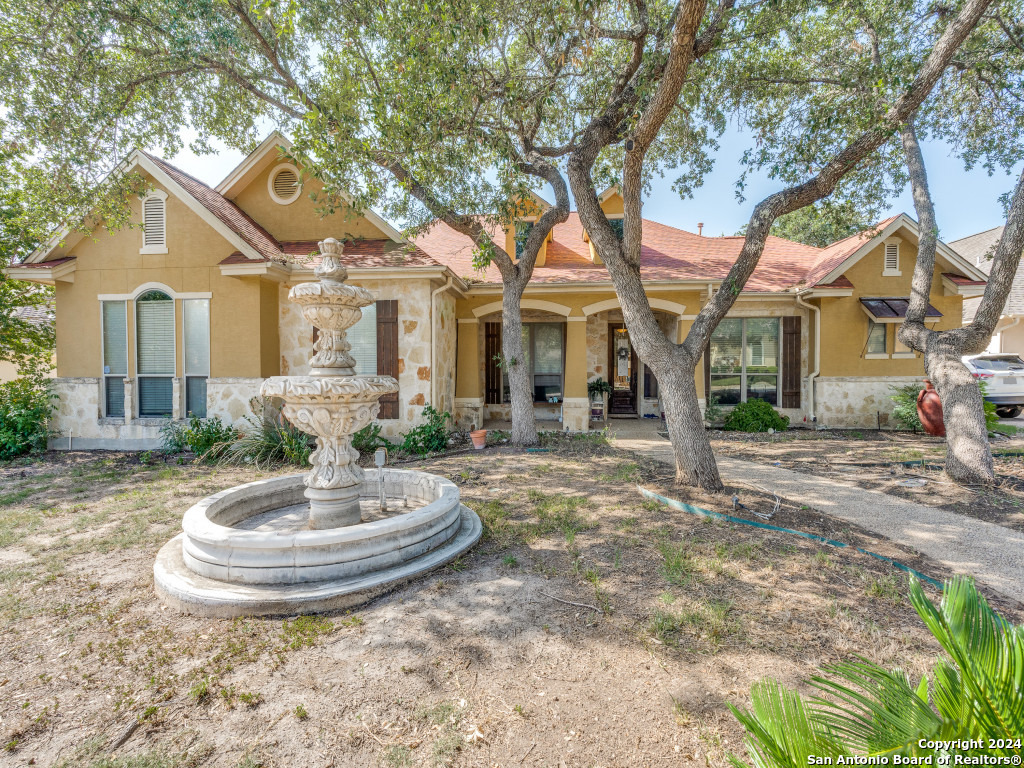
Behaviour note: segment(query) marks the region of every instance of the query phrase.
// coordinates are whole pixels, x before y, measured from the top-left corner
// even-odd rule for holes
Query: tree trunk
[[[521,296],[526,284],[505,280],[502,304],[502,345],[503,365],[509,381],[511,405],[511,444],[522,446],[534,445],[539,442],[533,404],[533,390],[530,384],[529,374],[522,342],[522,331]]]
[[[721,492],[724,488],[700,409],[694,378],[694,367],[685,365],[684,361],[674,360],[652,369],[659,381],[659,395],[663,403],[669,435],[675,460],[677,483],[698,487],[709,492]]]
[[[925,355],[925,368],[941,399],[947,446],[946,473],[954,482],[967,485],[981,485],[994,483],[994,470],[985,421],[983,398],[977,382],[961,360],[959,346],[954,340],[937,333],[929,338]]]

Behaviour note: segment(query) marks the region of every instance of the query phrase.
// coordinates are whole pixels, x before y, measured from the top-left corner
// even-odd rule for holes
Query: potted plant
[[[602,420],[606,418],[607,410],[607,399],[612,391],[612,384],[599,377],[587,383],[588,394],[592,404],[592,420],[597,411],[596,404],[601,402],[600,412],[600,416]]]

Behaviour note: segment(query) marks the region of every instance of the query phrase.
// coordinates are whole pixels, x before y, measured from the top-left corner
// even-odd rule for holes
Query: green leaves
[[[866,660],[829,667],[811,683],[825,695],[807,703],[797,694],[770,680],[752,688],[752,712],[732,709],[747,730],[748,755],[757,768],[791,768],[808,765],[809,755],[824,757],[842,755],[931,755],[946,754],[1021,757],[1021,729],[1024,725],[1024,629],[1006,621],[992,610],[971,579],[959,577],[947,583],[938,609],[926,596],[916,579],[910,583],[910,601],[948,656],[937,662],[931,686],[925,677],[914,688],[903,671],[888,671]],[[943,747],[934,743],[959,739],[979,740],[980,746]],[[735,756],[734,765],[744,765]]]

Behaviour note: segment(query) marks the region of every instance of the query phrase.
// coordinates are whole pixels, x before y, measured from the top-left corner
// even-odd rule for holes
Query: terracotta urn
[[[946,434],[940,397],[929,379],[924,379],[925,388],[919,392],[917,399],[917,412],[925,432],[930,435],[944,438]]]

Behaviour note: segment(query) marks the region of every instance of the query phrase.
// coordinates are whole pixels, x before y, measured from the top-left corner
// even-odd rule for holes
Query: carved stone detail
[[[358,522],[358,489],[363,479],[363,470],[357,465],[358,453],[351,445],[352,434],[370,423],[379,413],[379,397],[399,390],[396,380],[390,377],[353,375],[355,362],[349,352],[351,348],[345,332],[361,318],[361,307],[374,303],[373,295],[368,290],[344,284],[348,272],[340,261],[342,250],[339,242],[330,237],[319,244],[323,260],[314,272],[321,282],[300,284],[291,289],[288,299],[300,306],[304,317],[321,331],[311,359],[311,376],[271,377],[262,383],[261,396],[281,398],[285,403],[281,413],[297,428],[317,437],[317,446],[309,458],[313,468],[304,478],[310,505],[310,525],[317,529]]]

